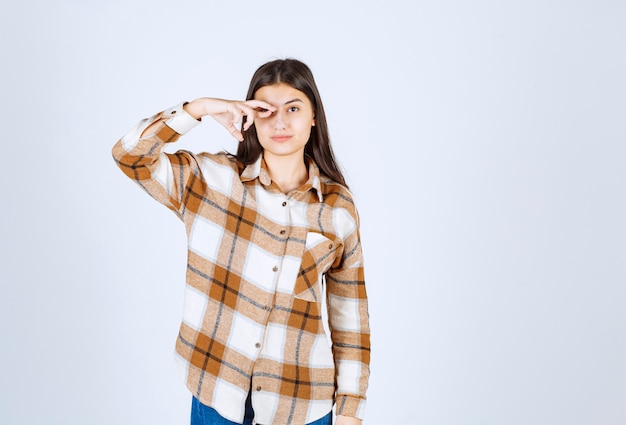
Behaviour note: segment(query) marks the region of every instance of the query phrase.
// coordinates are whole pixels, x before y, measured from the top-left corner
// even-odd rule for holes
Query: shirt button
[[[261,345],[258,341],[256,344],[255,342],[255,347],[258,348],[262,347],[261,346]]]
[[[261,391],[262,387],[261,386],[257,386],[256,389],[256,391]]]
[[[283,208],[284,207],[288,204],[287,203],[285,200],[282,204]]]
[[[275,266],[271,269],[275,272],[279,271],[278,270],[278,267],[276,266]]]
[[[329,244],[328,248],[331,249],[333,248],[333,244],[331,244],[333,243]]]
[[[281,231],[280,229],[280,234],[283,235],[287,232],[285,231],[287,230],[283,229]]]

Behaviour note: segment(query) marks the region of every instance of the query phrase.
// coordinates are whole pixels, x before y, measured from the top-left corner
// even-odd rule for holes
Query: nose
[[[281,130],[286,128],[287,126],[287,121],[284,112],[280,110],[278,110],[274,115],[274,121],[273,119],[274,128],[277,130]]]

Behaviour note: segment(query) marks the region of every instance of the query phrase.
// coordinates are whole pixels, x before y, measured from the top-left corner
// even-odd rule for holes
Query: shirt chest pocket
[[[307,232],[306,245],[303,254],[299,272],[296,278],[294,290],[294,297],[313,302],[317,302],[321,301],[321,282],[323,274],[328,270],[336,259],[337,251],[334,242],[322,234],[314,232]]]

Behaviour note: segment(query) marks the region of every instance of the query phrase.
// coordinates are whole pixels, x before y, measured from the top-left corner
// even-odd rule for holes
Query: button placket
[[[281,227],[279,231],[279,233],[281,236],[285,236],[287,232],[287,228],[288,224],[284,224],[285,227]],[[288,199],[286,200],[284,200],[281,205],[284,207],[287,207],[288,205]],[[290,222],[289,221],[289,212],[286,212],[286,223]]]

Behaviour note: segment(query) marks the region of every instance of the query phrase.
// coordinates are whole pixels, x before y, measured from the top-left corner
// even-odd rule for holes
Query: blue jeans
[[[239,424],[224,418],[214,409],[203,404],[194,396],[192,400],[191,419],[191,425],[247,425],[251,425],[254,417],[254,412],[251,403],[251,398],[249,394],[246,401],[244,421],[243,424]],[[332,413],[328,413],[326,416],[307,425],[332,425]]]

